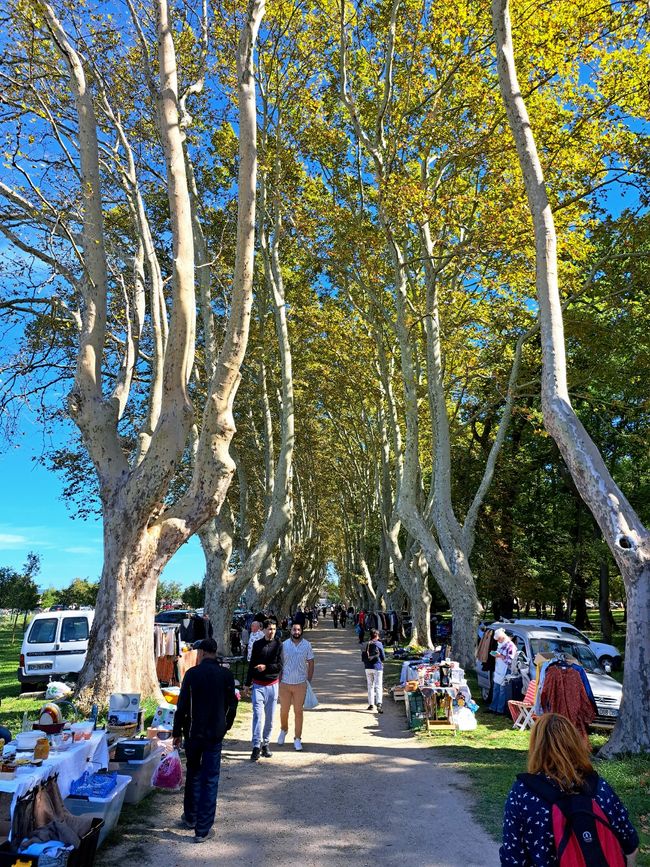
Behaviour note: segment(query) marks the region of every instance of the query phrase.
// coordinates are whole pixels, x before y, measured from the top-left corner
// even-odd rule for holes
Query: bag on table
[[[308,680],[305,698],[303,706],[304,709],[307,710],[315,709],[319,703],[316,695],[312,687],[310,682]]]
[[[182,785],[183,777],[182,766],[180,756],[178,750],[174,749],[171,753],[163,758],[153,774],[152,781],[152,787],[162,789],[168,791],[178,791]]]
[[[551,818],[557,859],[560,867],[626,867],[626,859],[621,844],[604,812],[594,797],[598,779],[596,774],[589,775],[581,792],[574,794],[564,793],[536,774],[519,774],[518,779],[531,791],[547,803],[551,810]]]

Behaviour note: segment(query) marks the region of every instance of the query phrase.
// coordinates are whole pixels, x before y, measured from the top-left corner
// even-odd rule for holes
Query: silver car
[[[553,629],[519,624],[494,623],[488,627],[492,629],[503,628],[516,645],[520,659],[528,663],[531,680],[536,676],[534,660],[537,654],[559,652],[573,656],[584,669],[592,689],[598,714],[592,725],[600,727],[609,727],[613,726],[619,713],[623,687],[613,678],[604,672],[591,649],[585,644]],[[483,664],[476,659],[476,673],[484,700],[488,696],[491,686],[491,672],[483,670]]]

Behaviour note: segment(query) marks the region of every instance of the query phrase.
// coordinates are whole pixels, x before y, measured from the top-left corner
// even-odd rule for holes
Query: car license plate
[[[50,662],[48,663],[38,663],[29,665],[29,671],[38,670],[45,670],[52,669],[52,663]]]
[[[603,708],[599,710],[600,715],[606,717],[617,717],[619,714],[619,710],[612,708]]]

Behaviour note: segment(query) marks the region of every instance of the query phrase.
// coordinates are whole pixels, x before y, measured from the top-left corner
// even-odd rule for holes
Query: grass
[[[22,630],[19,623],[13,643],[11,639],[12,630],[10,620],[0,620],[0,724],[10,729],[13,734],[21,730],[23,716],[26,710],[33,720],[44,700],[23,698],[20,695],[20,686],[16,674],[18,667],[20,650],[22,642]]]
[[[436,752],[436,763],[453,767],[467,777],[470,783],[468,791],[473,803],[472,810],[477,820],[496,841],[501,839],[504,802],[516,775],[526,770],[529,733],[513,730],[510,718],[489,715],[480,709],[477,715],[477,728],[471,732],[423,734],[419,732],[418,737]],[[650,756],[632,757],[611,761],[594,761],[597,772],[611,784],[627,808],[631,819],[640,836],[640,850],[637,864],[650,867]],[[399,681],[401,663],[388,660],[384,677],[388,686]],[[476,680],[472,672],[467,672],[467,678],[472,694],[484,708]],[[606,742],[606,737],[599,733],[590,737],[592,745],[596,750]]]

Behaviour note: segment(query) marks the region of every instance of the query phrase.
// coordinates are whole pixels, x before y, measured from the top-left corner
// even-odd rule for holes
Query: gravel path
[[[305,714],[302,753],[294,751],[292,729],[284,747],[272,744],[273,758],[250,763],[250,718],[236,724],[224,746],[215,838],[199,846],[192,844],[192,833],[175,828],[182,809],[180,796],[154,796],[154,809],[145,810],[137,822],[119,826],[122,842],[99,855],[97,867],[112,867],[136,863],[141,867],[170,867],[268,865],[311,867],[463,867],[491,867],[499,864],[497,844],[476,824],[468,809],[468,779],[446,766],[436,766],[433,751],[407,732],[403,706],[386,697],[383,716],[367,711],[365,680],[357,641],[350,631],[320,626],[305,635],[314,645],[316,660],[314,686],[321,706]],[[279,708],[272,737],[275,741],[279,728]]]

